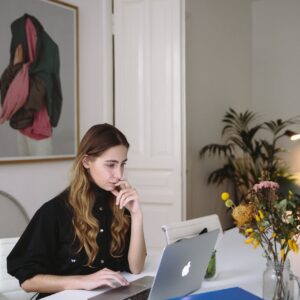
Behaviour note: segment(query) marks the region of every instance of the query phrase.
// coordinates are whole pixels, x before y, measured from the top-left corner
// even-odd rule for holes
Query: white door
[[[126,176],[137,188],[141,197],[144,216],[144,223],[147,246],[150,250],[162,247],[165,243],[161,225],[178,221],[184,219],[184,198],[185,192],[183,176],[184,176],[182,159],[185,146],[182,112],[181,49],[181,0],[114,0],[114,27],[115,95],[115,125],[125,133],[130,143],[129,159]]]

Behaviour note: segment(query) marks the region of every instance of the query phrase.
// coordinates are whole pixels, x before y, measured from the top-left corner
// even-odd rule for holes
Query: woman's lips
[[[111,191],[112,190],[116,189],[116,187],[115,183],[109,183],[109,187]]]

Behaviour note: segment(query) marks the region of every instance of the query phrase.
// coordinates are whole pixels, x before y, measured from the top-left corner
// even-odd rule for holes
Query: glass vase
[[[267,267],[263,274],[263,300],[292,300],[297,299],[294,294],[295,294],[294,283],[295,276],[293,274],[290,269],[290,264],[288,260],[283,264],[269,260],[267,262]]]

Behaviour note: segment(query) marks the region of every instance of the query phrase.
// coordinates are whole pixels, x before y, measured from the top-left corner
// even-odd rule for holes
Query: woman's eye
[[[110,168],[113,168],[114,166],[114,164],[107,164],[106,166]]]

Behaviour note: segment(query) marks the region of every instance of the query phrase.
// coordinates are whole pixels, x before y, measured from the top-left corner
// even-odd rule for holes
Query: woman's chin
[[[115,186],[110,186],[104,189],[107,191],[111,191],[110,192],[114,190],[115,190]]]

